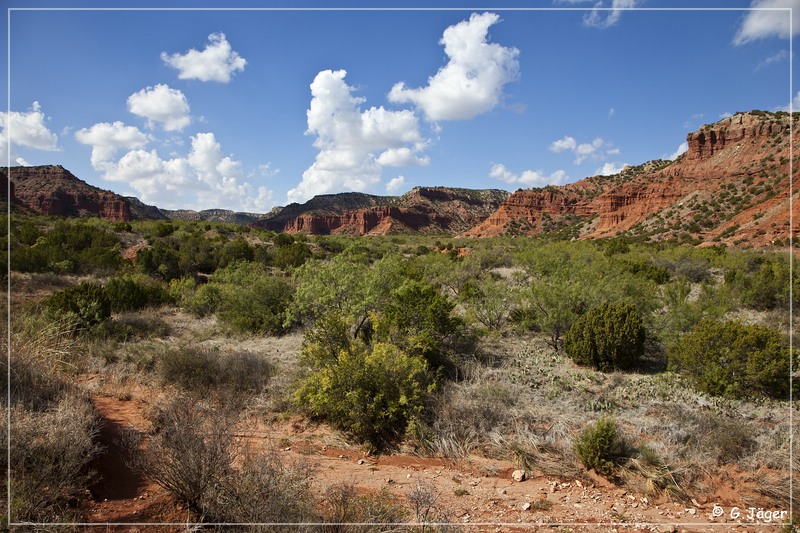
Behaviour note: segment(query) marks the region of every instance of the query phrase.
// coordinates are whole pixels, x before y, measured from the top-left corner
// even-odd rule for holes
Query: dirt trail
[[[522,482],[512,480],[513,463],[474,456],[460,460],[420,457],[402,454],[369,456],[359,449],[345,444],[325,426],[312,425],[300,418],[267,424],[253,420],[245,422],[238,435],[251,447],[276,448],[287,460],[307,460],[314,468],[312,486],[317,494],[323,494],[326,488],[337,483],[353,483],[360,492],[386,490],[399,502],[408,502],[408,497],[418,485],[433,486],[437,495],[436,512],[450,522],[462,525],[465,531],[532,531],[551,528],[558,524],[561,531],[608,532],[656,531],[665,532],[774,531],[776,526],[741,524],[710,516],[715,502],[682,503],[652,500],[617,487],[597,476],[581,480],[554,479],[534,472]],[[178,531],[190,519],[165,491],[129,468],[126,463],[126,449],[118,440],[123,431],[133,429],[146,436],[149,423],[146,417],[147,405],[157,392],[136,388],[130,400],[107,394],[93,394],[92,399],[103,422],[100,438],[107,451],[94,465],[103,478],[91,489],[92,499],[83,504],[86,521],[101,524],[114,531]],[[155,523],[161,526],[142,526]]]
[[[146,406],[141,400],[127,400],[101,394],[94,394],[92,400],[101,422],[99,438],[105,452],[92,463],[100,478],[90,489],[91,498],[84,502],[83,509],[86,522],[102,524],[134,524],[185,521],[184,517],[176,510],[174,502],[163,489],[134,470],[130,465],[131,450],[122,442],[125,432],[138,432],[143,438],[149,425],[145,416]],[[139,531],[138,526],[118,526],[111,529],[119,531]],[[148,531],[174,531],[174,526],[148,527]]]

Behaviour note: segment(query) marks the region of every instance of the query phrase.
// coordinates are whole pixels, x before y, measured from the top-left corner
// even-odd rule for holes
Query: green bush
[[[87,330],[111,317],[111,303],[103,287],[95,283],[85,282],[78,285],[57,292],[44,300],[45,308],[52,313],[66,315],[73,319],[77,330]]]
[[[447,344],[457,341],[464,321],[452,313],[456,305],[443,296],[433,286],[417,281],[407,281],[392,291],[390,297],[376,326],[376,339],[400,346],[408,352],[420,354],[434,370],[442,369],[447,371],[454,370],[454,362]]]
[[[301,242],[294,242],[284,246],[279,246],[274,252],[272,259],[273,265],[283,270],[291,268],[296,268],[304,264],[310,258],[312,254],[307,245]]]
[[[690,333],[683,336],[668,349],[669,368],[684,375],[699,389],[712,395],[734,397],[748,396],[752,397],[765,396],[777,398],[787,398],[790,390],[790,357],[796,360],[798,354],[789,352],[788,342],[781,332],[767,326],[743,324],[737,321],[719,322],[703,321]]]
[[[605,303],[588,311],[575,322],[565,337],[564,345],[567,355],[579,364],[593,367],[602,371],[632,368],[644,353],[645,330],[642,321],[634,307],[628,304],[611,304]]]
[[[220,320],[237,331],[248,333],[279,335],[285,332],[284,322],[286,311],[292,299],[293,289],[287,282],[282,279],[265,275],[255,279],[247,286],[226,286],[222,288],[220,306],[217,315]]]
[[[216,313],[219,308],[222,297],[220,285],[215,283],[208,283],[199,287],[194,294],[186,299],[185,304],[187,308],[197,316],[202,317]]]
[[[598,473],[609,478],[614,476],[619,465],[627,456],[629,452],[629,447],[614,420],[609,418],[602,418],[596,422],[586,427],[576,440],[575,445],[578,456],[586,468],[593,469]]]
[[[257,394],[263,390],[274,372],[268,361],[262,357],[247,352],[224,354],[217,349],[211,349],[194,346],[189,346],[170,350],[164,353],[160,360],[159,368],[161,376],[166,382],[176,384],[188,392],[206,393],[212,389],[229,389],[240,395],[247,393]]]
[[[129,276],[111,278],[105,287],[105,292],[110,304],[112,312],[129,311],[139,310],[149,306],[157,306],[166,303],[169,299],[169,294],[163,286],[149,280],[142,280]]]
[[[391,345],[378,343],[370,348],[353,343],[349,348],[340,351],[334,359],[323,346],[318,344],[307,344],[303,350],[303,358],[315,368],[310,376],[301,382],[294,395],[301,407],[314,416],[328,420],[333,426],[376,449],[384,449],[398,443],[421,415],[427,397],[435,385],[423,357],[410,355]]]

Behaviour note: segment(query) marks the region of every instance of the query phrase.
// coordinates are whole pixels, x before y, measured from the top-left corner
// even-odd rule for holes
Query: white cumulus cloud
[[[244,171],[241,163],[223,152],[213,133],[197,133],[191,140],[191,149],[185,157],[177,156],[170,159],[162,159],[155,149],[149,150],[139,148],[128,151],[117,161],[99,161],[95,168],[104,171],[103,177],[110,181],[128,184],[142,201],[169,209],[185,208],[194,209],[222,208],[239,211],[266,212],[274,205],[272,192],[261,186],[257,187],[244,180]]]
[[[599,1],[594,5],[594,9],[589,13],[584,16],[583,23],[587,26],[605,29],[615,25],[619,22],[623,10],[634,8],[636,7],[637,0],[612,0],[610,7],[606,7],[603,1]]]
[[[388,194],[395,195],[398,193],[402,192],[405,185],[405,180],[404,176],[400,175],[390,180],[386,185],[386,190]]]
[[[678,147],[675,152],[673,152],[669,157],[668,155],[667,159],[674,160],[676,159],[683,154],[688,151],[688,142],[684,141]]]
[[[80,143],[92,146],[91,162],[94,168],[102,170],[104,164],[110,161],[119,150],[127,149],[144,148],[151,139],[136,127],[126,125],[119,120],[113,123],[98,123],[88,128],[84,128],[75,132],[75,137]]]
[[[345,83],[346,70],[326,70],[318,73],[310,86],[312,97],[307,114],[307,134],[316,136],[313,144],[319,151],[314,162],[303,174],[302,181],[288,192],[288,201],[293,202],[303,202],[316,195],[346,190],[364,192],[372,189],[380,182],[382,166],[426,165],[429,159],[418,154],[427,145],[420,133],[418,119],[411,110],[389,111],[381,107],[361,110],[360,105],[365,102],[365,98],[353,96],[353,88]]]
[[[208,36],[208,43],[202,51],[191,49],[184,54],[175,53],[170,55],[165,52],[161,52],[161,59],[169,66],[179,70],[179,79],[194,79],[202,81],[214,81],[228,84],[233,73],[243,71],[247,61],[233,50],[224,33],[213,33]]]
[[[165,131],[180,131],[191,122],[189,103],[184,94],[179,90],[171,88],[164,84],[158,84],[154,87],[148,87],[129,96],[127,100],[128,109],[131,113],[143,117],[147,120],[148,128],[153,128],[155,123],[160,123]]]
[[[57,134],[50,131],[46,124],[46,118],[38,101],[34,101],[27,112],[12,111],[8,112],[0,112],[0,164],[5,165],[12,164],[27,165],[27,162],[16,153],[15,147],[21,147],[47,151],[59,151]]]
[[[533,187],[542,187],[548,185],[558,185],[564,183],[569,178],[564,170],[558,170],[549,175],[537,170],[527,170],[519,174],[514,173],[508,169],[502,164],[493,164],[488,175],[493,178],[509,184],[521,184]]]
[[[488,28],[499,21],[499,15],[492,13],[474,14],[468,20],[449,27],[444,31],[440,42],[444,47],[449,62],[434,75],[429,77],[427,86],[414,89],[407,88],[402,81],[394,85],[388,96],[389,100],[396,103],[411,102],[418,106],[431,121],[468,119],[492,109],[500,103],[504,85],[517,79],[519,74],[518,50],[488,42]]]
[[[553,142],[549,147],[549,150],[558,153],[569,150],[570,152],[576,148],[577,144],[576,140],[572,137],[567,135],[563,138]]]
[[[800,5],[797,0],[753,0],[747,13],[733,40],[734,45],[740,45],[757,40],[770,37],[789,38],[800,34]],[[791,15],[787,8],[792,8]]]
[[[563,138],[555,141],[550,144],[548,149],[555,153],[560,153],[568,151],[575,155],[574,165],[580,165],[585,160],[590,157],[594,160],[600,160],[605,158],[600,152],[601,148],[609,144],[601,138],[597,138],[589,143],[578,143],[574,137],[567,135]],[[606,151],[606,154],[612,154],[618,153],[618,149],[612,148]]]
[[[627,164],[623,163],[615,162],[606,162],[603,166],[599,168],[595,171],[595,175],[606,176],[617,174],[623,170]]]

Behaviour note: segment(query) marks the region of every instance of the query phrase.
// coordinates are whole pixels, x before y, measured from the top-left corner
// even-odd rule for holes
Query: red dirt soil
[[[301,418],[269,424],[249,419],[237,433],[252,448],[277,448],[289,460],[303,459],[313,464],[312,490],[321,495],[329,485],[345,482],[354,484],[359,492],[375,492],[385,488],[400,502],[407,502],[407,496],[419,484],[433,484],[438,495],[436,511],[467,531],[533,531],[558,526],[570,531],[686,531],[774,531],[775,526],[738,523],[728,516],[732,506],[737,504],[736,480],[732,478],[730,485],[700,502],[670,502],[664,499],[656,501],[628,491],[590,473],[582,480],[549,478],[533,471],[522,483],[511,480],[514,463],[474,456],[459,460],[423,457],[403,454],[373,456],[346,444],[325,426],[315,425]],[[128,450],[119,440],[124,431],[138,431],[145,438],[150,425],[145,414],[160,393],[137,385],[130,394],[95,393],[91,398],[103,423],[100,439],[107,452],[93,464],[101,478],[81,506],[86,522],[97,524],[114,531],[178,531],[196,520],[160,487],[132,470],[126,463]],[[717,519],[711,515],[716,503],[725,507],[726,516]],[[92,376],[88,380],[97,383],[101,376]],[[143,437],[140,446],[147,446],[147,440]],[[549,500],[545,506],[538,500]]]

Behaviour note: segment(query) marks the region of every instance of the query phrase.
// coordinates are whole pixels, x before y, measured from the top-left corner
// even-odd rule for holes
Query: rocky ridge
[[[318,196],[304,204],[292,204],[281,209],[252,225],[286,233],[380,235],[411,232],[428,233],[458,232],[467,230],[493,213],[508,196],[508,192],[500,190],[475,190],[447,187],[416,187],[400,197],[390,196],[383,197],[357,193],[346,193]]]
[[[629,167],[612,176],[593,176],[568,185],[516,191],[491,217],[461,235],[473,237],[504,235],[532,235],[560,231],[576,238],[600,238],[624,234],[657,240],[676,238],[694,242],[760,246],[785,243],[789,236],[789,181],[790,149],[794,148],[794,158],[798,156],[798,114],[753,112],[735,115],[687,134],[688,151],[674,161],[657,160],[635,167]],[[800,215],[800,205],[794,204],[794,216]]]
[[[95,216],[113,221],[128,221],[133,219],[130,205],[125,198],[110,191],[100,189],[87,184],[59,165],[11,167],[11,181],[12,187],[11,202],[43,215],[65,217]],[[5,182],[8,178],[5,172],[1,170]]]

